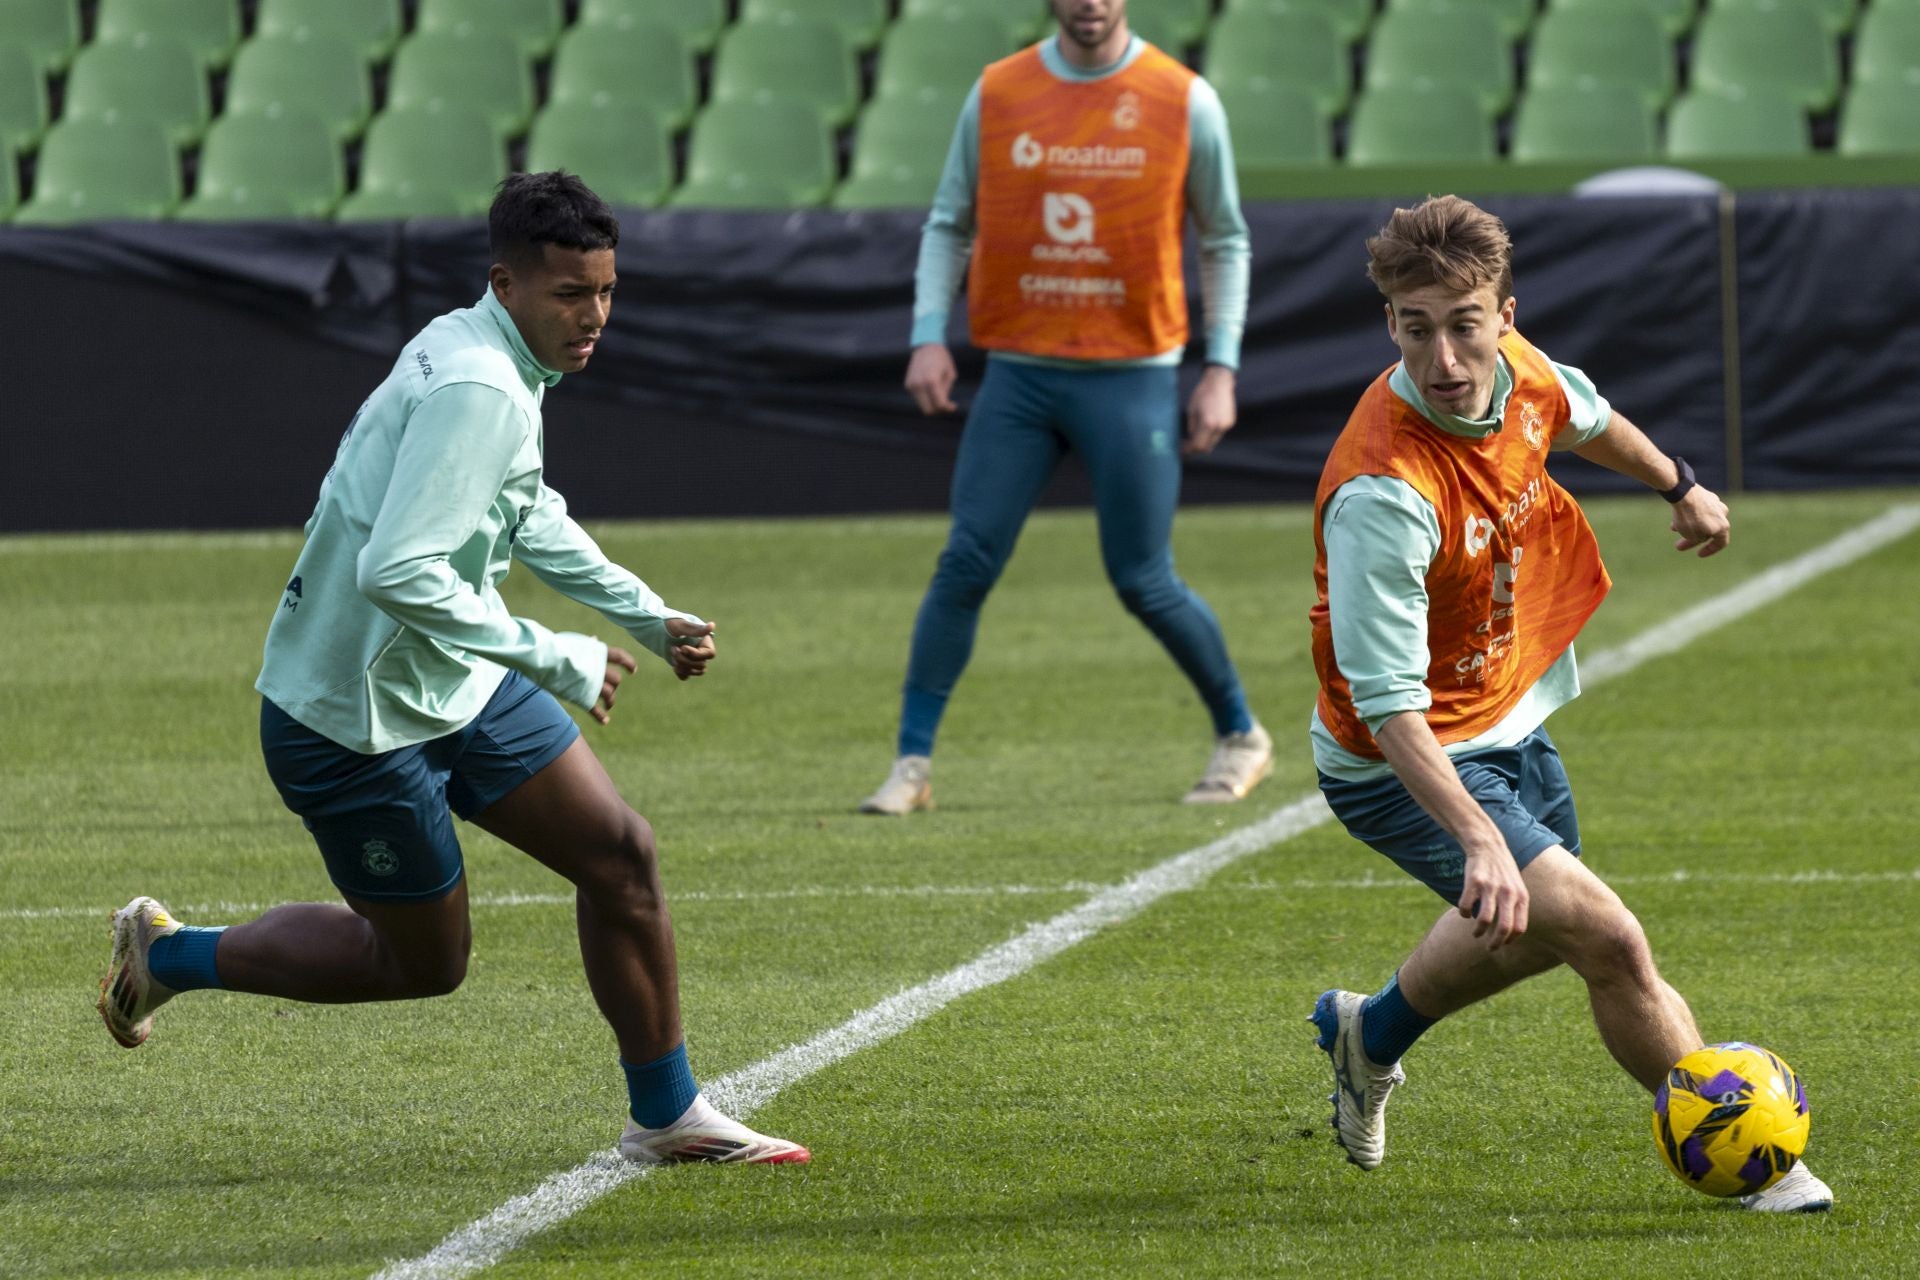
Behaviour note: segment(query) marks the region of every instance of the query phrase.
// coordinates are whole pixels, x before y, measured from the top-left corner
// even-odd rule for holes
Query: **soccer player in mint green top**
[[[230,929],[185,927],[148,896],[115,913],[112,954],[99,1005],[111,1035],[129,1049],[147,1040],[155,1009],[181,991],[212,987],[334,1004],[450,993],[464,977],[470,945],[467,893],[453,813],[531,855],[576,885],[579,938],[589,986],[618,1043],[630,1101],[620,1151],[634,1161],[806,1162],[806,1148],[757,1133],[711,1107],[694,1083],[681,1031],[674,943],[649,824],[624,803],[559,699],[606,724],[634,657],[589,635],[556,632],[510,613],[496,588],[515,561],[621,628],[684,680],[702,674],[715,655],[712,623],[668,607],[634,575],[611,562],[544,483],[541,407],[546,390],[590,362],[612,304],[619,227],[610,209],[575,176],[553,172],[508,177],[489,213],[493,259],[487,290],[475,305],[438,318],[413,339],[346,430],[272,620],[260,676],[262,752],[282,798],[313,834],[345,904],[290,903]]]

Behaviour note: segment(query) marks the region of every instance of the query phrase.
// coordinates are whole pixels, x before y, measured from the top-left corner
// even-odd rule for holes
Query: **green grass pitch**
[[[1811,1162],[1840,1198],[1828,1217],[1761,1219],[1687,1191],[1658,1162],[1644,1098],[1599,1047],[1576,980],[1553,973],[1446,1022],[1416,1048],[1392,1108],[1388,1165],[1369,1175],[1345,1165],[1326,1132],[1328,1076],[1302,1019],[1324,986],[1377,986],[1435,915],[1438,902],[1329,823],[1235,863],[1203,884],[790,1086],[754,1122],[812,1145],[809,1168],[671,1169],[628,1183],[504,1257],[488,1276],[931,1275],[1887,1276],[1909,1271],[1920,1242],[1916,1177],[1920,819],[1920,535],[1909,535],[1583,697],[1551,722],[1579,794],[1588,858],[1643,919],[1667,977],[1689,997],[1708,1038],[1761,1041],[1803,1072],[1814,1106]],[[611,1145],[624,1101],[612,1043],[587,999],[560,882],[479,832],[463,828],[476,907],[474,961],[466,986],[440,1001],[332,1009],[214,993],[183,996],[137,1053],[112,1045],[93,1011],[110,907],[150,891],[194,923],[241,919],[278,900],[332,896],[315,851],[266,781],[255,741],[258,648],[297,544],[292,535],[0,538],[0,1276],[366,1277]],[[1209,750],[1205,717],[1177,672],[1107,591],[1086,512],[1040,514],[985,613],[978,650],[941,735],[936,813],[897,823],[851,812],[886,769],[911,618],[944,532],[939,519],[611,525],[595,532],[672,602],[716,619],[721,658],[708,678],[680,686],[661,667],[628,684],[612,727],[586,731],[631,802],[656,823],[677,924],[691,1052],[703,1080],[741,1069],[957,965],[1141,870],[1247,824],[1311,791],[1308,511],[1282,506],[1185,512],[1176,539],[1181,569],[1218,610],[1255,706],[1282,746],[1274,778],[1246,805],[1219,811],[1176,804]],[[1580,643],[1592,655],[1920,494],[1887,492],[1740,498],[1732,550],[1709,562],[1674,554],[1655,498],[1587,503],[1619,585]],[[509,602],[554,625],[610,631],[517,573]]]

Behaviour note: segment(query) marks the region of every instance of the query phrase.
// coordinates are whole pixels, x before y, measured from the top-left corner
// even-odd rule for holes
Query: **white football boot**
[[[1758,1212],[1787,1213],[1810,1213],[1831,1210],[1834,1197],[1829,1186],[1812,1174],[1804,1162],[1799,1162],[1772,1186],[1763,1191],[1740,1198],[1741,1208]]]
[[[124,1048],[137,1048],[149,1038],[154,1011],[177,993],[153,980],[147,961],[149,948],[155,939],[173,934],[182,927],[160,902],[142,895],[112,914],[110,967],[107,976],[101,982],[101,993],[97,1006],[113,1039]]]
[[[627,1160],[650,1164],[694,1162],[731,1163],[808,1163],[811,1155],[806,1148],[791,1142],[761,1134],[716,1110],[701,1093],[678,1119],[664,1128],[650,1129],[641,1127],[629,1116],[618,1149]]]
[[[877,790],[860,804],[859,812],[895,816],[904,816],[917,810],[930,810],[934,807],[930,784],[930,757],[922,755],[904,755],[896,760],[887,778]]]
[[[1383,1162],[1386,1144],[1384,1112],[1392,1088],[1405,1082],[1405,1074],[1398,1062],[1384,1068],[1370,1061],[1364,1051],[1360,1016],[1366,996],[1351,991],[1329,990],[1321,995],[1308,1019],[1319,1030],[1318,1046],[1327,1052],[1332,1063],[1336,1088],[1329,1100],[1336,1106],[1331,1122],[1338,1142],[1350,1162],[1364,1170],[1373,1170]]]
[[[1226,804],[1241,800],[1271,773],[1273,758],[1272,740],[1266,730],[1257,723],[1245,733],[1231,733],[1217,737],[1215,748],[1203,776],[1183,798],[1189,804]]]

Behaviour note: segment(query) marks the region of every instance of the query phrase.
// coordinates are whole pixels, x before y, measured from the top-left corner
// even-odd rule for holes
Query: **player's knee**
[[[965,607],[979,607],[997,579],[1001,566],[1000,561],[978,542],[971,539],[955,538],[943,551],[939,559],[933,587],[955,603]]]
[[[601,911],[624,915],[653,912],[659,909],[661,896],[658,877],[656,844],[653,829],[644,817],[629,810],[595,862],[594,873],[580,884],[581,888]]]
[[[1149,618],[1166,612],[1178,605],[1183,595],[1179,582],[1164,567],[1148,571],[1110,571],[1110,578],[1116,593],[1126,609],[1137,618]]]
[[[1580,972],[1587,981],[1612,984],[1645,985],[1654,980],[1656,975],[1649,944],[1637,919],[1622,905],[1613,910],[1597,917],[1581,942]]]
[[[467,974],[471,940],[463,939],[457,943],[432,951],[417,951],[393,957],[390,965],[396,986],[402,995],[409,998],[429,998],[451,994],[461,986]]]

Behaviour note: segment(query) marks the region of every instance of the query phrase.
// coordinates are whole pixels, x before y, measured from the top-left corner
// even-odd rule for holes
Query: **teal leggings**
[[[962,435],[951,492],[952,531],[917,615],[903,697],[898,753],[929,756],[949,696],[971,656],[981,606],[1012,553],[1023,524],[1062,455],[1070,448],[1081,456],[1092,478],[1104,568],[1126,608],[1161,642],[1194,686],[1211,714],[1216,734],[1246,731],[1253,722],[1215,614],[1174,572],[1170,538],[1181,473],[1177,371],[1172,367],[1070,370],[992,358]]]

